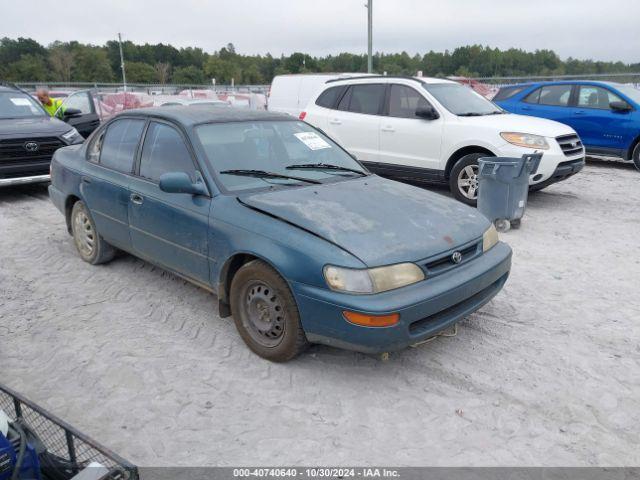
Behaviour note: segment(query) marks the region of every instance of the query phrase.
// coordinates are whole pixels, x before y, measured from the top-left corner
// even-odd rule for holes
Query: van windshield
[[[452,113],[459,116],[479,116],[499,114],[505,113],[502,109],[470,88],[456,83],[438,83],[434,84],[425,84],[424,87],[442,106]]]
[[[229,191],[237,191],[277,186],[310,184],[362,176],[370,174],[360,164],[330,139],[314,128],[302,122],[293,120],[241,121],[236,122],[204,124],[197,127],[196,132],[210,165],[220,183]]]
[[[0,119],[14,119],[48,115],[35,99],[21,92],[8,91],[10,92],[0,92]]]

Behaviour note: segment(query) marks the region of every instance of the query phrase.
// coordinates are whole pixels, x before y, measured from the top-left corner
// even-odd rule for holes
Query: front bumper
[[[541,189],[552,184],[565,180],[579,172],[585,167],[585,161],[584,157],[579,159],[566,161],[559,164],[553,174],[545,180],[532,185],[536,189]]]
[[[50,181],[50,177],[49,173],[44,175],[37,175],[21,177],[11,178],[0,178],[0,187],[18,185],[38,183],[48,182]]]
[[[559,146],[556,140],[552,138],[547,138],[550,148],[547,150],[541,151],[543,154],[540,164],[535,174],[530,176],[529,181],[530,186],[535,186],[540,189],[548,185],[565,179],[581,170],[585,162],[585,157],[584,148],[581,154],[570,156],[566,156]],[[506,144],[497,149],[496,155],[503,157],[521,157],[526,154],[530,154],[535,152],[535,150],[516,146],[510,144]],[[581,163],[582,166],[568,175],[562,175],[561,171],[565,169],[567,164],[573,164]]]
[[[449,327],[480,308],[498,293],[507,280],[511,265],[511,250],[505,243],[500,243],[476,259],[437,276],[418,283],[392,291],[374,295],[350,295],[300,283],[292,282],[292,289],[298,305],[302,323],[309,341],[367,353],[379,353],[399,350],[420,342]],[[377,328],[354,325],[345,320],[343,314],[344,310],[375,315],[400,313],[400,322],[392,327]]]

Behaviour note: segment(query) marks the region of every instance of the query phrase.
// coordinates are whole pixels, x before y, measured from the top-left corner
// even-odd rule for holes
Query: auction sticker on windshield
[[[323,139],[314,132],[303,132],[294,134],[298,139],[306,145],[309,149],[314,150],[318,150],[322,149],[331,148],[331,145],[329,144]]]
[[[32,105],[30,101],[28,99],[19,97],[17,98],[12,98],[10,99],[13,104],[17,106],[30,106]]]

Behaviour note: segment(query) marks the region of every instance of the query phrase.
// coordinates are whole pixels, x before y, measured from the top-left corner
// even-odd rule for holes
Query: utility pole
[[[119,33],[118,32],[119,49],[121,64],[122,76],[124,92],[126,93],[127,89],[124,58],[123,54],[122,43],[121,34]]]
[[[366,7],[368,10],[368,55],[367,68],[368,73],[372,73],[373,69],[372,48],[372,22],[373,18],[372,5],[373,0],[368,0]]]

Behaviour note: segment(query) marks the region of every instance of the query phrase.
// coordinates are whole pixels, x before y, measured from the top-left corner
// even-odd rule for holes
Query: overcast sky
[[[232,41],[240,53],[271,53],[275,56],[301,51],[316,55],[366,51],[366,0],[164,0],[150,1],[122,0],[67,0],[63,1],[29,0],[0,0],[0,37],[31,37],[45,44],[58,40],[76,40],[100,45],[122,32],[125,39],[138,43],[168,43],[178,47],[197,46],[211,52]],[[631,62],[640,62],[640,0],[374,0],[374,51],[421,53],[431,50],[440,51],[475,43],[503,48],[516,47],[527,50],[554,49],[564,60],[571,55],[575,58]]]

